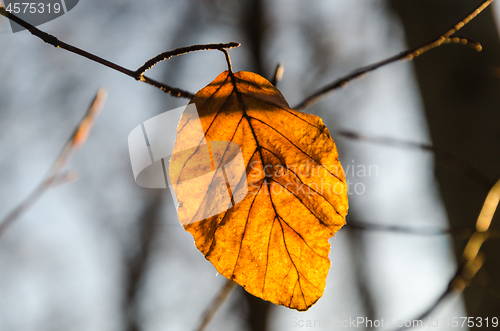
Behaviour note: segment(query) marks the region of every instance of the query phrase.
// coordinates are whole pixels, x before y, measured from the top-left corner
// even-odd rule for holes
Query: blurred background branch
[[[482,57],[473,52],[454,52],[446,48],[440,49],[413,63],[433,146],[437,146],[451,155],[461,155],[470,165],[469,169],[480,169],[486,178],[500,178],[500,159],[497,154],[500,149],[500,131],[498,127],[500,116],[498,109],[500,102],[500,81],[494,70],[500,66],[500,41],[493,11],[489,9],[484,11],[480,20],[463,28],[462,33],[475,40],[480,40],[483,46]],[[405,1],[389,0],[390,5],[402,21],[408,43],[413,44],[430,35],[437,29],[441,29],[450,23],[451,18],[482,3],[478,0],[462,2],[450,0],[437,1],[427,0],[418,1],[410,0]],[[500,248],[500,242],[494,241],[484,247],[483,252],[487,258],[487,262],[464,294],[468,316],[496,317],[500,309],[500,257],[497,253]],[[483,202],[483,189],[479,190],[475,184],[436,167],[435,172],[451,228],[471,226],[471,220],[476,218]],[[463,243],[455,242],[456,261],[462,261]]]
[[[447,289],[427,310],[413,320],[424,320],[439,307],[439,305],[449,297],[463,292],[471,283],[473,279],[484,264],[486,256],[480,250],[485,241],[491,237],[488,232],[498,205],[500,200],[500,179],[490,190],[486,198],[476,223],[476,227],[475,231],[469,239],[463,252],[460,266],[452,280],[450,281]],[[402,330],[409,329],[408,326],[397,330]],[[498,318],[496,315],[491,318]]]
[[[481,51],[482,47],[479,43],[473,42],[465,38],[456,37],[452,38],[455,33],[461,29],[490,5],[495,0],[487,0],[475,9],[465,18],[459,22],[454,24],[453,27],[448,30],[442,35],[420,46],[410,49],[392,57],[362,68],[356,70],[350,74],[340,78],[322,88],[298,104],[294,109],[299,110],[303,110],[310,107],[316,103],[322,100],[330,94],[339,89],[345,87],[348,83],[382,67],[395,62],[406,60],[411,60],[427,52],[444,44],[453,43],[457,44],[472,45],[475,50]]]
[[[443,150],[437,148],[429,144],[425,144],[401,140],[388,137],[375,136],[355,132],[347,130],[339,130],[337,133],[341,136],[351,139],[363,142],[367,142],[394,147],[405,148],[425,151],[433,153],[435,155],[437,163],[467,179],[471,179],[476,182],[476,184],[486,192],[488,192],[494,182],[490,179],[480,170],[466,160],[461,159]]]
[[[139,297],[141,286],[144,282],[148,267],[154,248],[157,232],[157,226],[161,221],[161,214],[164,198],[164,194],[159,190],[150,190],[147,195],[146,203],[138,219],[135,232],[137,235],[135,248],[128,259],[125,275],[125,313],[127,324],[126,331],[138,331],[143,330],[138,309],[140,301]]]
[[[0,239],[8,227],[26,211],[48,190],[57,185],[72,182],[76,180],[78,176],[76,173],[72,172],[63,173],[64,168],[75,151],[85,144],[96,119],[104,106],[107,96],[106,90],[100,89],[97,93],[95,98],[86,114],[76,128],[56,160],[48,171],[40,185],[20,204],[5,217],[0,223]]]

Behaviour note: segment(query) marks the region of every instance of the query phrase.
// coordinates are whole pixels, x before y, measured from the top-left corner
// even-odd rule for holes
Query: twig
[[[165,60],[167,60],[175,56],[183,55],[195,51],[210,50],[214,50],[229,49],[240,46],[240,44],[235,42],[229,42],[231,43],[209,44],[195,45],[184,47],[178,48],[174,50],[165,52],[158,55],[149,60],[142,66],[136,71],[136,75],[141,75],[143,74],[157,64]]]
[[[387,137],[379,137],[355,132],[347,130],[341,130],[336,132],[342,136],[350,139],[385,145],[393,147],[410,148],[434,153],[437,159],[464,177],[471,178],[487,193],[491,187],[495,183],[491,180],[478,169],[469,163],[445,151],[432,146],[432,145],[413,142]]]
[[[232,292],[236,286],[236,283],[228,279],[227,279],[225,283],[211,303],[204,312],[196,330],[197,331],[203,331],[208,325],[214,317],[220,308],[224,303]]]
[[[480,249],[484,242],[490,238],[489,233],[489,229],[494,215],[500,201],[500,180],[498,180],[488,193],[479,216],[476,223],[476,227],[475,231],[470,238],[464,250],[461,264],[452,280],[450,281],[447,289],[433,305],[417,318],[421,320],[430,315],[438,306],[441,302],[454,293],[458,294],[463,292],[465,288],[469,286],[472,280],[484,263],[485,257]],[[405,327],[397,330],[399,331],[409,329]]]
[[[414,228],[405,226],[387,225],[374,223],[355,221],[350,220],[346,225],[346,228],[356,230],[382,232],[389,232],[399,234],[403,234],[425,236],[437,236],[450,235],[456,238],[469,239],[475,231],[473,227],[469,227],[467,226],[454,228],[444,229],[429,227]],[[484,232],[484,233],[488,235],[488,239],[500,238],[500,231],[497,229],[490,229]]]
[[[487,0],[464,19],[450,29],[442,35],[435,39],[421,46],[408,50],[379,62],[356,70],[348,75],[338,79],[322,88],[294,107],[295,110],[303,110],[322,100],[331,93],[345,86],[350,82],[361,77],[370,72],[392,63],[404,60],[411,60],[427,52],[444,44],[453,43],[465,44],[473,47],[478,51],[482,51],[482,46],[478,43],[469,40],[465,38],[456,37],[452,37],[454,34],[467,24],[491,4],[495,0]]]
[[[280,63],[278,63],[276,67],[275,72],[271,81],[272,85],[277,86],[278,83],[282,80],[284,72],[284,66]]]
[[[160,54],[147,62],[137,70],[133,71],[81,49],[66,43],[60,40],[54,36],[40,30],[34,26],[9,12],[0,4],[0,15],[1,15],[13,21],[27,29],[33,35],[41,39],[45,42],[55,47],[61,48],[120,72],[135,79],[146,83],[160,89],[174,97],[192,99],[194,94],[183,89],[172,87],[166,84],[162,83],[143,75],[144,72],[156,64],[173,56],[188,53],[192,51],[214,49],[238,47],[239,43],[217,44],[197,45],[181,48]]]
[[[455,235],[459,237],[470,238],[470,237],[474,231],[474,229],[470,227],[465,227],[446,229],[442,229],[431,227],[412,227],[393,225],[389,225],[366,222],[356,221],[350,220],[346,225],[346,227],[355,230],[369,231],[388,232],[404,234],[426,236],[434,236],[451,235]]]
[[[446,291],[442,293],[440,297],[424,312],[419,316],[416,318],[411,319],[413,320],[422,321],[431,314],[436,311],[436,310],[440,305],[443,302],[454,294],[456,294],[454,292],[448,289]],[[397,331],[401,331],[413,328],[411,327],[402,327],[396,330]]]
[[[96,118],[102,109],[105,103],[107,97],[107,93],[104,89],[100,89],[97,93],[94,101],[68,141],[56,160],[48,171],[40,185],[17,207],[6,216],[0,223],[0,239],[8,227],[36,202],[47,190],[57,185],[74,181],[78,177],[72,172],[62,173],[63,170],[73,153],[85,143]]]

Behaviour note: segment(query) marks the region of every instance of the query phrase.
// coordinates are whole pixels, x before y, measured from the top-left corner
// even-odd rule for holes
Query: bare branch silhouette
[[[197,328],[195,329],[198,331],[204,331],[208,325],[213,319],[220,308],[225,302],[229,296],[235,288],[237,284],[231,280],[226,279],[225,283],[211,303],[207,307],[205,310]]]
[[[454,235],[461,237],[469,238],[474,231],[471,227],[467,227],[452,229],[441,229],[433,227],[412,227],[395,225],[377,224],[379,223],[356,221],[350,221],[346,224],[346,228],[356,230],[368,231],[385,232],[425,236],[431,236]]]
[[[184,47],[178,48],[174,50],[165,52],[158,55],[149,60],[142,66],[136,71],[136,75],[141,75],[143,74],[157,64],[161,62],[169,59],[173,57],[190,53],[190,52],[208,50],[215,50],[228,49],[241,46],[240,44],[235,42],[229,42],[231,43],[209,44],[195,45]]]
[[[135,79],[146,83],[160,89],[165,92],[174,97],[191,99],[195,94],[182,89],[173,87],[163,83],[161,83],[142,74],[156,64],[173,56],[186,54],[192,51],[201,50],[205,50],[238,47],[238,43],[233,42],[226,44],[218,44],[196,45],[181,48],[160,54],[147,62],[137,70],[133,71],[74,46],[66,43],[60,40],[54,36],[40,30],[34,26],[7,11],[4,7],[0,5],[0,15],[1,15],[17,23],[28,30],[31,34],[41,39],[45,42],[55,47],[63,49],[86,58],[90,60],[101,64],[112,69],[120,72]]]
[[[467,286],[469,286],[472,280],[485,262],[485,255],[480,250],[484,242],[490,238],[490,234],[488,231],[491,225],[492,220],[500,201],[500,179],[496,184],[491,188],[486,198],[476,223],[476,229],[468,241],[462,256],[462,262],[455,275],[449,283],[447,290],[439,297],[437,301],[416,319],[422,320],[431,314],[445,299],[454,294],[462,293]],[[409,329],[408,327],[404,327],[397,330],[404,330]]]
[[[350,139],[384,145],[393,147],[417,149],[420,150],[434,153],[436,160],[461,175],[467,178],[471,178],[487,193],[494,183],[494,182],[481,171],[466,161],[459,158],[445,151],[428,144],[417,143],[388,137],[383,137],[364,134],[348,130],[340,130],[336,132],[342,136]]]
[[[94,123],[98,115],[101,111],[105,103],[107,97],[107,93],[104,89],[100,89],[97,93],[94,101],[68,141],[60,154],[45,176],[41,184],[17,207],[6,216],[0,223],[0,238],[5,232],[7,228],[36,202],[46,191],[55,186],[61,184],[71,182],[77,179],[77,175],[73,172],[63,173],[64,168],[75,151],[83,145],[86,141]]]
[[[322,88],[295,106],[294,109],[301,111],[312,106],[326,97],[331,93],[346,86],[350,82],[380,68],[392,63],[405,60],[411,60],[427,52],[444,44],[452,43],[469,45],[478,51],[482,51],[482,46],[478,43],[469,40],[465,38],[453,37],[453,35],[467,24],[491,4],[495,0],[487,0],[470,14],[439,37],[421,46],[408,50],[384,60],[356,70],[350,74],[340,78]]]

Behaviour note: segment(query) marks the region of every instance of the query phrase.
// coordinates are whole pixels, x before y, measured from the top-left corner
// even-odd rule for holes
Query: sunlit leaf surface
[[[225,71],[206,87],[199,91],[191,102],[196,105],[202,129],[188,114],[183,115],[178,126],[176,145],[170,163],[169,172],[179,203],[178,215],[186,230],[193,235],[197,247],[221,274],[241,285],[251,294],[274,303],[302,311],[312,306],[323,294],[330,265],[329,255],[330,245],[328,241],[344,224],[348,208],[345,176],[339,161],[335,144],[322,120],[316,116],[291,110],[283,96],[270,82],[258,75],[248,72],[232,73]],[[230,142],[239,145],[244,165],[243,175],[229,170],[208,179],[202,176],[196,181],[188,180],[217,169],[227,154],[235,154],[234,149],[219,146],[216,142]],[[227,206],[222,212],[201,220],[197,219],[196,215],[210,214],[209,209],[222,205]],[[200,137],[197,131],[202,130],[204,137]],[[231,184],[219,185],[221,180]],[[200,192],[200,187],[211,187]],[[245,191],[245,196],[236,196]]]

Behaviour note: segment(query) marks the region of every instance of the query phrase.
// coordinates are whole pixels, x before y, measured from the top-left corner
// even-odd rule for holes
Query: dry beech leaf
[[[170,180],[174,187],[179,204],[178,215],[186,230],[193,235],[196,246],[215,267],[219,273],[241,285],[251,294],[274,303],[302,311],[311,307],[323,294],[330,265],[329,255],[330,245],[328,241],[344,224],[348,208],[347,187],[335,144],[322,120],[317,116],[292,110],[282,95],[269,81],[258,75],[248,72],[231,73],[225,70],[211,83],[197,93],[190,103],[197,106],[198,125],[186,111],[182,116],[177,129],[177,138],[169,169]],[[241,147],[242,164],[245,170],[241,179],[236,173],[223,172],[208,179],[199,175],[216,169],[236,157],[234,146]],[[225,207],[222,212],[209,209],[216,205]],[[227,185],[213,185],[222,178]],[[230,142],[235,144],[218,146],[222,142]],[[214,215],[201,220],[199,215]],[[225,162],[225,153],[232,154]],[[207,186],[213,191],[207,195]],[[190,201],[199,201],[194,206]],[[197,129],[204,137],[200,138]]]

